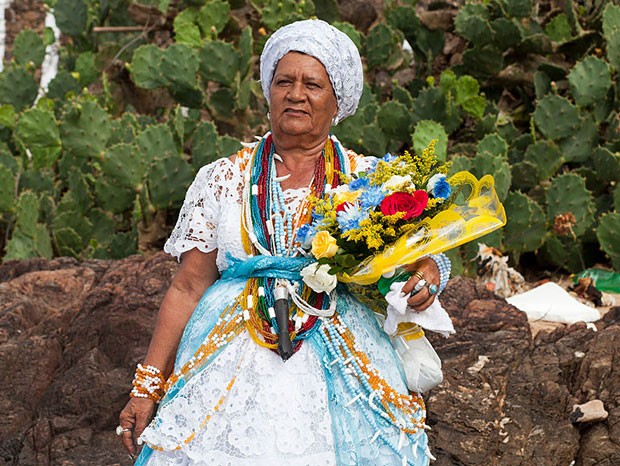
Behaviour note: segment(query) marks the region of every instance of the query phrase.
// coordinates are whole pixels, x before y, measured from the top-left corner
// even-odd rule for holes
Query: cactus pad
[[[13,53],[17,63],[24,66],[31,62],[33,63],[35,68],[40,67],[45,56],[45,45],[42,38],[32,30],[26,29],[20,32],[15,39],[13,46]]]
[[[422,154],[422,152],[432,140],[437,140],[435,147],[435,152],[439,160],[442,162],[446,160],[447,151],[448,135],[441,124],[431,120],[423,120],[416,125],[412,137],[413,147],[416,154]]]
[[[565,215],[569,213],[573,215],[575,219],[575,224],[571,227],[576,237],[583,235],[593,223],[594,207],[593,199],[591,194],[586,187],[586,182],[584,178],[576,174],[564,174],[553,178],[550,185],[546,190],[545,194],[547,210],[547,219],[552,225],[557,215]]]
[[[517,191],[514,191],[509,193],[504,203],[507,219],[507,223],[504,229],[504,246],[508,251],[520,254],[524,252],[535,251],[543,245],[546,235],[546,224],[544,211],[538,204],[527,196]]]
[[[235,76],[239,69],[241,56],[232,44],[218,40],[205,43],[199,52],[200,72],[205,79],[217,82],[226,85],[230,85],[233,83]]]
[[[555,95],[548,95],[539,101],[533,115],[535,124],[542,134],[548,138],[554,140],[569,137],[578,127],[580,123],[579,113],[576,107],[566,99]]]
[[[602,249],[611,259],[613,266],[616,271],[620,271],[620,213],[616,212],[611,212],[602,216],[599,222],[599,225],[596,231],[596,235],[600,243]]]
[[[17,139],[32,155],[34,166],[37,170],[43,167],[50,167],[57,159],[60,155],[61,151],[61,145],[59,128],[53,113],[36,108],[32,108],[21,115],[17,125],[15,134]]]
[[[576,103],[581,106],[588,106],[605,99],[608,91],[612,84],[610,67],[607,63],[600,59],[593,56],[589,56],[584,60],[576,64],[568,76],[568,79],[571,91]]]

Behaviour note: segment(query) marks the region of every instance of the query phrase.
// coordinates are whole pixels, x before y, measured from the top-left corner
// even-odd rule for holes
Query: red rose
[[[344,211],[348,208],[353,205],[349,202],[343,202],[336,207],[336,212],[339,212]]]
[[[423,190],[417,190],[412,194],[404,192],[397,192],[385,197],[380,205],[381,212],[385,215],[393,215],[398,212],[404,212],[403,220],[407,220],[419,216],[424,210],[428,203],[428,194]]]

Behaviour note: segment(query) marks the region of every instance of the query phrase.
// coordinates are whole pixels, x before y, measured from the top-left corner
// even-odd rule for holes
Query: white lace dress
[[[216,358],[178,390],[173,398],[161,404],[155,419],[141,436],[147,445],[136,463],[142,465],[276,466],[427,465],[426,436],[422,430],[414,444],[406,440],[399,455],[394,452],[394,445],[402,441],[398,431],[390,433],[387,426],[381,427],[392,440],[392,447],[377,440],[376,424],[371,424],[346,398],[344,383],[331,373],[319,338],[306,342],[285,364],[276,353],[254,343],[247,332],[243,332],[220,351]],[[220,271],[226,270],[231,257],[242,259],[247,257],[242,247],[240,226],[243,177],[249,151],[242,151],[234,162],[227,158],[218,160],[200,170],[188,191],[176,226],[164,250],[177,257],[194,247],[206,253],[217,249],[217,266]],[[403,377],[388,339],[378,326],[371,312],[359,312],[357,316],[349,312],[346,323],[383,377],[402,393],[406,393]],[[187,327],[177,357],[177,367],[192,356],[190,341],[199,342],[222,308],[243,290],[244,280],[213,285],[198,306]],[[308,189],[285,190],[286,204],[293,213],[308,193]],[[344,308],[356,309],[361,306],[352,296],[344,295],[338,297]],[[227,394],[227,386],[234,377],[234,384]]]

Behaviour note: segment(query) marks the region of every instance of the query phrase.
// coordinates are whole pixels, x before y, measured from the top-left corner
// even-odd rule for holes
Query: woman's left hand
[[[403,267],[406,271],[413,274],[403,287],[402,292],[410,295],[407,300],[408,305],[418,312],[426,310],[434,301],[437,295],[440,281],[440,273],[435,261],[429,258],[425,258]],[[421,280],[424,280],[423,285],[420,285]]]

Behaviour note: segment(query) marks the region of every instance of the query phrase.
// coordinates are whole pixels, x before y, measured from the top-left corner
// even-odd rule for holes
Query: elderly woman
[[[299,273],[308,260],[297,256],[296,229],[309,220],[308,196],[321,196],[327,186],[337,187],[340,173],[363,170],[371,161],[344,150],[330,132],[330,127],[356,111],[363,84],[361,60],[355,46],[346,35],[322,21],[309,19],[283,27],[269,39],[261,56],[261,83],[270,107],[271,132],[253,147],[203,167],[189,189],[176,227],[164,250],[182,259],[180,268],[162,302],[152,340],[143,364],[138,366],[130,401],[121,413],[117,432],[132,456],[145,444],[136,464],[153,466],[198,464],[211,465],[427,465],[429,454],[424,430],[425,412],[422,398],[408,392],[402,368],[388,337],[381,329],[372,313],[341,285],[328,296],[305,288]],[[318,313],[293,321],[296,305],[291,302],[289,327],[293,354],[282,359],[277,352],[279,335],[271,324],[279,280],[297,283],[304,298]],[[420,272],[406,283],[404,292],[411,293],[422,274],[429,284],[444,285],[448,278],[440,275],[436,259],[426,258],[410,268]],[[409,305],[421,312],[436,298],[426,287],[409,298]]]

